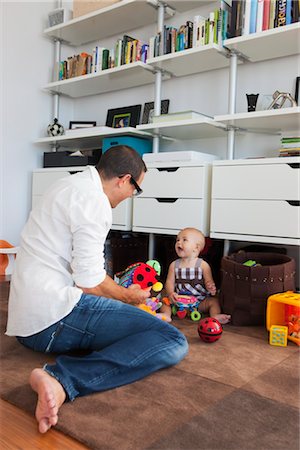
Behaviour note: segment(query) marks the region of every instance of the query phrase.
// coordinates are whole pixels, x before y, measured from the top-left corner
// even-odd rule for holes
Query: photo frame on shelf
[[[70,121],[69,124],[69,128],[70,130],[75,129],[88,128],[97,126],[96,125],[96,121]]]
[[[144,104],[144,107],[142,119],[142,124],[152,123],[152,119],[154,112],[154,102],[148,102]],[[169,104],[170,100],[168,99],[166,99],[161,101],[161,114],[167,114],[169,110]]]
[[[107,113],[106,126],[114,128],[135,127],[139,124],[141,112],[142,105],[134,105],[132,106],[124,107],[112,109],[109,109]]]
[[[297,78],[296,76],[295,91],[294,98],[296,102],[297,106],[300,106],[299,90],[300,88],[300,76],[298,76]]]

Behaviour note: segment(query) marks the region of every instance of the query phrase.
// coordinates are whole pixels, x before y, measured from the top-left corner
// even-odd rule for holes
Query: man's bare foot
[[[221,314],[217,314],[212,317],[216,318],[221,324],[226,324],[230,322],[231,318],[231,315]]]
[[[51,427],[56,425],[58,420],[58,410],[65,400],[66,394],[61,384],[57,380],[42,369],[37,368],[32,371],[30,377],[30,384],[32,388],[38,395],[38,399],[35,414],[38,424],[40,433],[46,433]]]

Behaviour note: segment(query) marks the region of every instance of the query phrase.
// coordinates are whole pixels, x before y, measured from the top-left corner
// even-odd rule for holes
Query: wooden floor
[[[52,428],[45,434],[38,433],[37,423],[34,417],[5,401],[0,398],[0,449],[3,450],[86,450],[88,447]],[[8,285],[9,277],[0,276],[0,300],[6,300],[8,295]]]

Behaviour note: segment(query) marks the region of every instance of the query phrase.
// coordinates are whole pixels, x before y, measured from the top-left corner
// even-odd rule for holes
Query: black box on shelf
[[[99,161],[101,154],[101,150],[92,151],[92,155],[72,156],[71,157],[72,151],[45,152],[44,153],[44,157],[43,166],[44,168],[55,167],[66,167],[75,166],[96,165]]]

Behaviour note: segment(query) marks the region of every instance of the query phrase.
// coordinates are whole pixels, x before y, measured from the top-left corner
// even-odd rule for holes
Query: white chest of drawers
[[[33,171],[32,186],[32,208],[38,202],[44,193],[50,186],[53,183],[59,179],[66,176],[70,176],[78,172],[85,170],[87,166],[77,166],[75,167],[47,168]],[[122,230],[127,231],[132,229],[132,199],[128,199],[121,203],[115,208],[113,210],[113,218],[112,229],[117,230]]]
[[[211,231],[210,236],[215,238],[261,242],[291,245],[300,245],[300,157],[282,157],[280,158],[272,158],[226,161],[217,161],[213,162],[212,187],[211,223]]]
[[[181,162],[179,167],[177,163],[147,163],[148,171],[146,175],[142,187],[144,193],[133,201],[133,231],[147,232],[159,234],[167,234],[176,235],[183,227],[195,227],[202,230],[206,236],[209,232],[210,185],[211,171],[211,165],[207,163],[201,163],[199,161],[186,163]]]

